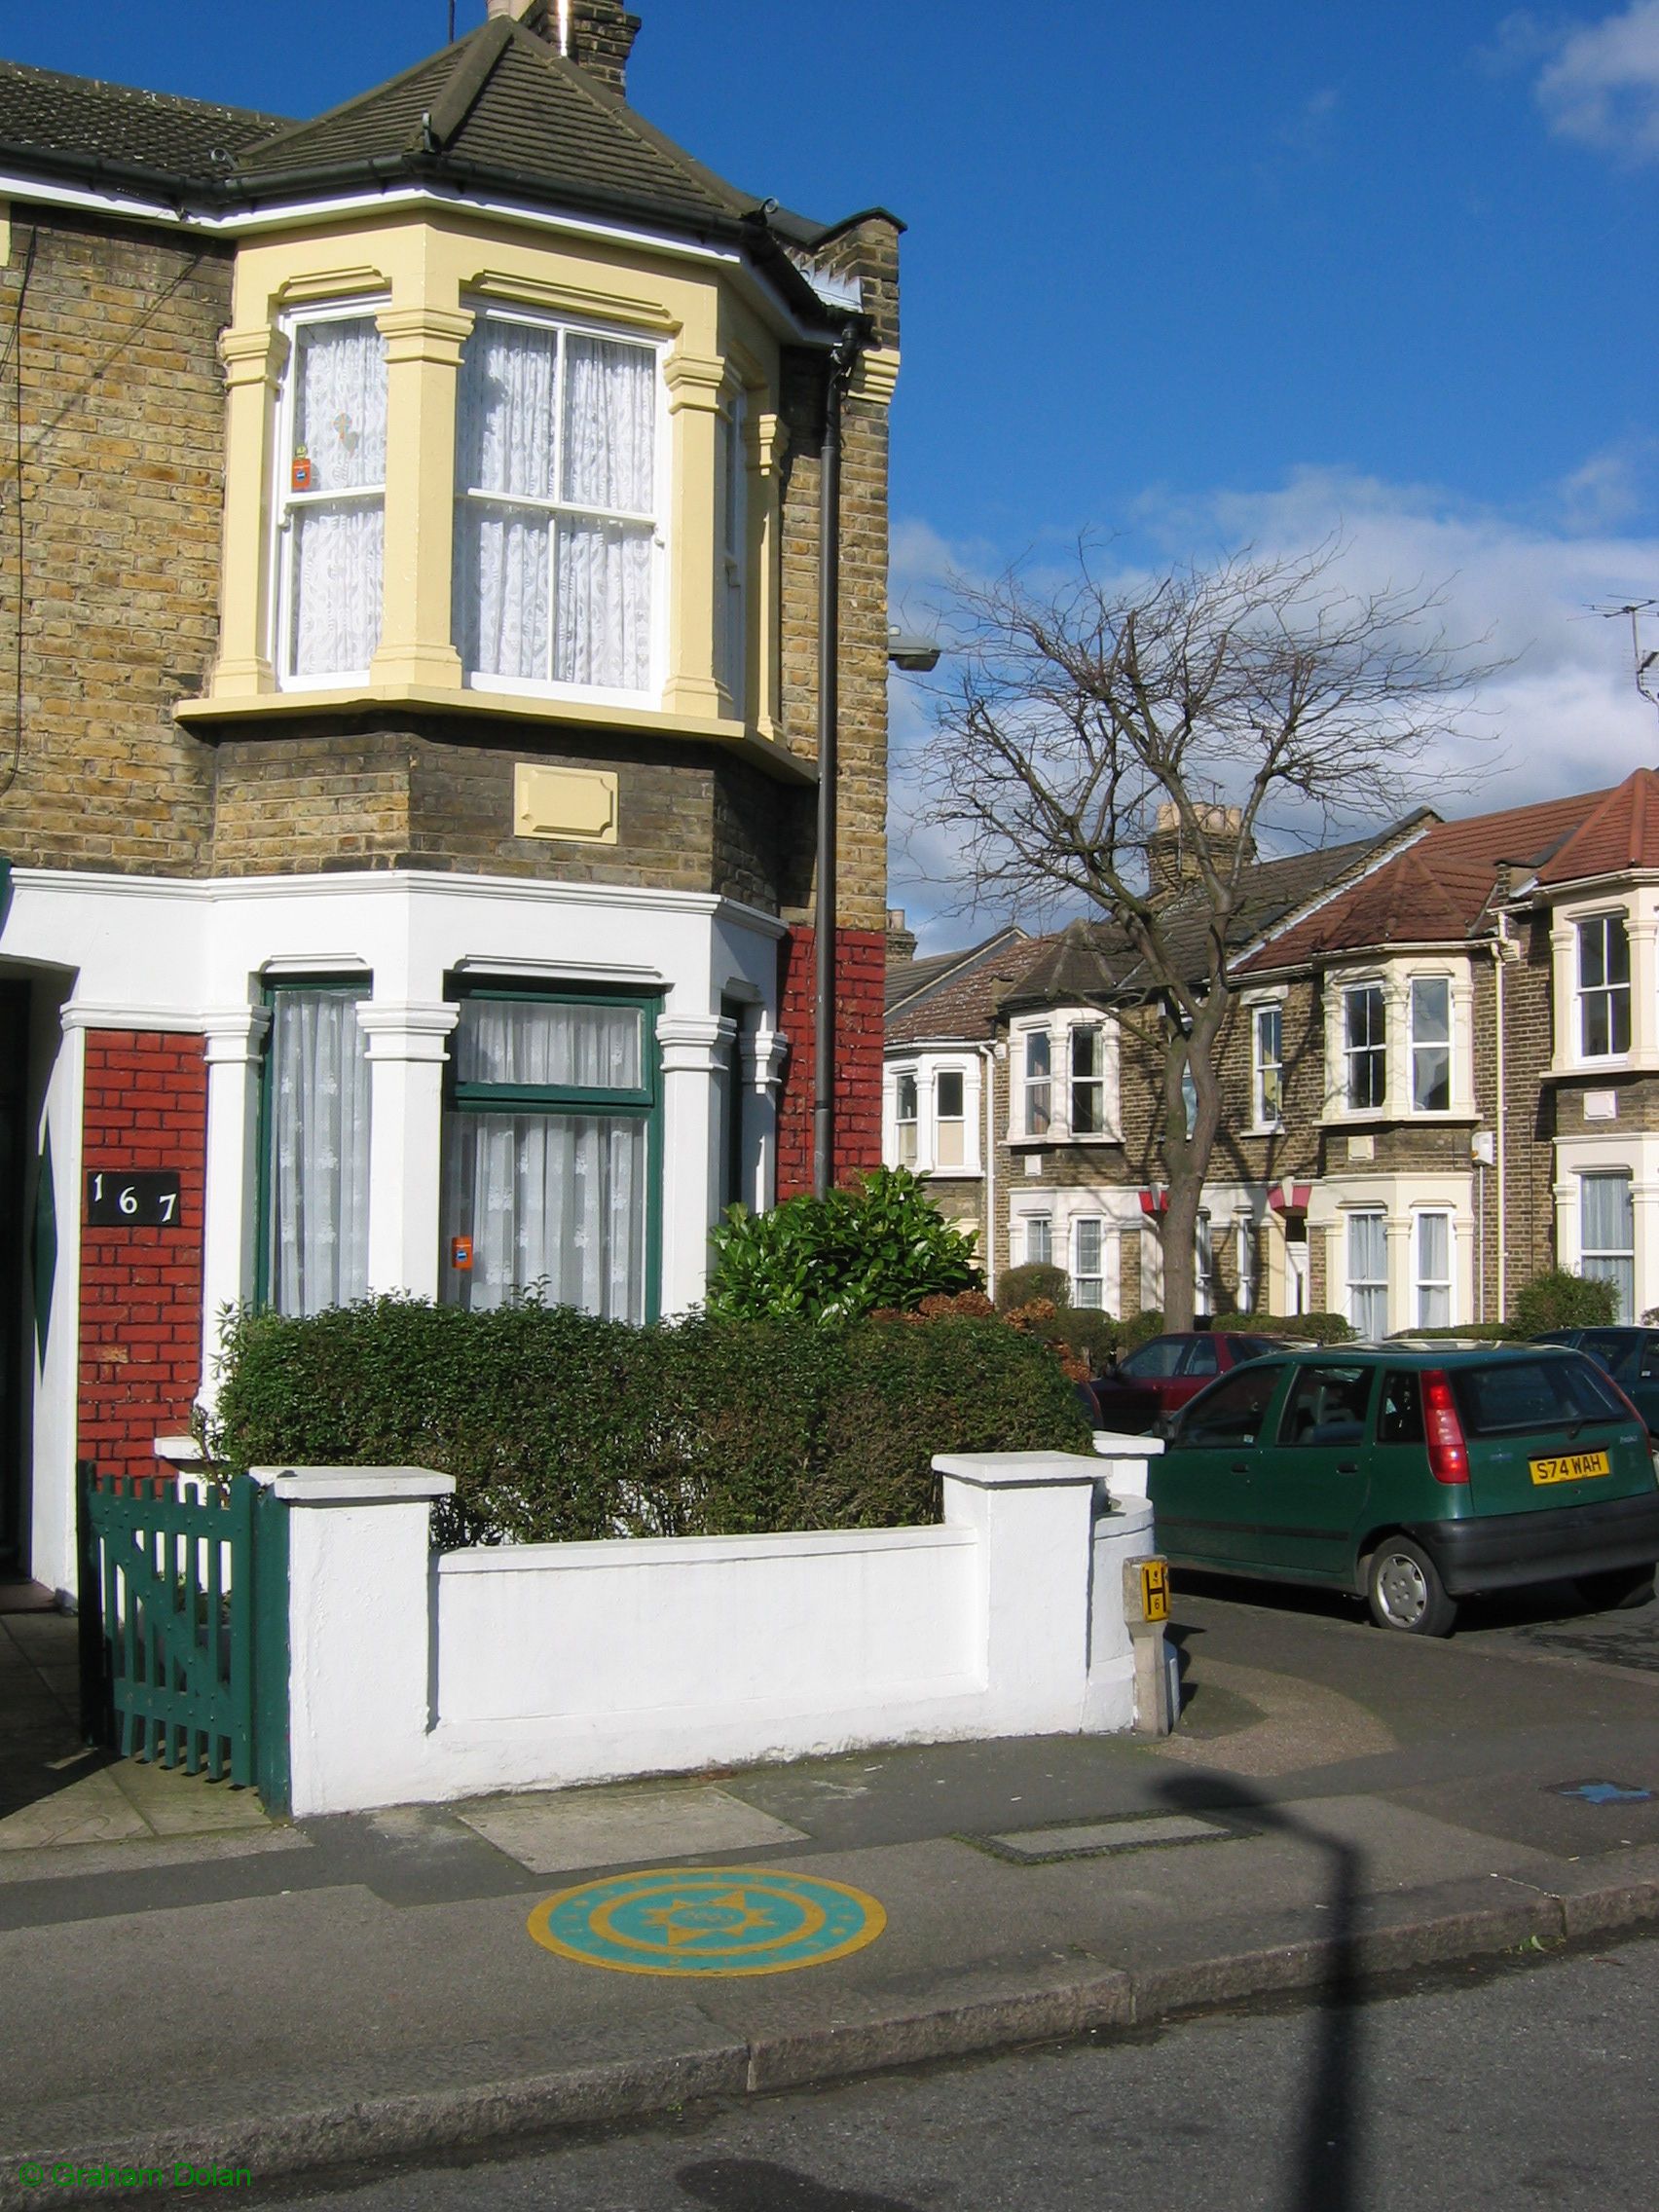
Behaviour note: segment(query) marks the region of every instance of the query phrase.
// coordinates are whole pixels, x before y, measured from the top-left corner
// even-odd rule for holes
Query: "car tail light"
[[[1426,1446],[1430,1469],[1435,1481],[1445,1485],[1466,1485],[1469,1481],[1468,1454],[1447,1372],[1433,1369],[1422,1375],[1422,1399]]]

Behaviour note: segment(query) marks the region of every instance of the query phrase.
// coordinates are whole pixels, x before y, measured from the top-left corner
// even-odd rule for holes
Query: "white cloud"
[[[1659,591],[1659,538],[1614,528],[1631,513],[1630,472],[1646,456],[1592,455],[1528,515],[1478,507],[1438,489],[1313,469],[1298,470],[1276,489],[1182,499],[1165,493],[1147,494],[1136,512],[1136,537],[1106,546],[1125,570],[1249,543],[1264,554],[1300,552],[1336,535],[1343,539],[1342,579],[1360,590],[1445,584],[1447,632],[1477,645],[1478,657],[1510,663],[1482,687],[1473,723],[1486,742],[1451,750],[1434,765],[1473,775],[1468,793],[1440,800],[1443,812],[1496,809],[1610,784],[1659,757],[1659,718],[1634,687],[1629,625],[1600,618],[1596,609]],[[950,913],[955,856],[934,831],[909,830],[918,805],[917,771],[929,730],[925,693],[912,683],[894,685],[892,818],[893,898],[909,908],[930,950],[969,940],[980,924]],[[895,536],[906,545],[905,586],[914,603],[950,569],[992,569],[979,547],[971,563],[921,525]],[[925,552],[930,544],[942,557],[929,573]],[[1659,623],[1644,644],[1659,646]]]
[[[1494,58],[1501,61],[1544,62],[1534,83],[1535,98],[1553,132],[1637,165],[1659,159],[1659,0],[1630,0],[1623,10],[1592,22],[1542,21],[1527,12],[1509,18],[1500,26]]]

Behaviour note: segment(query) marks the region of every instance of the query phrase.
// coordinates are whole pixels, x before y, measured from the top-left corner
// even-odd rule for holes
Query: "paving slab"
[[[640,1862],[653,1855],[669,1859],[793,1844],[806,1840],[804,1832],[713,1785],[658,1784],[569,1791],[533,1792],[475,1801],[457,1811],[460,1819],[531,1872],[552,1873]]]

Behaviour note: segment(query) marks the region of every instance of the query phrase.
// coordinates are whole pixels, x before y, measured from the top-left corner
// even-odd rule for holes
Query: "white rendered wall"
[[[448,1481],[419,1470],[257,1470],[290,1507],[291,1807],[296,1816],[791,1757],[884,1743],[1128,1729],[1135,1723],[1134,1662],[1123,1609],[1123,1562],[1152,1552],[1151,1508],[1106,1496],[1097,1458],[1033,1453],[941,1457],[946,1520],[941,1528],[506,1547],[430,1558],[425,1549],[430,1500]]]
[[[51,1129],[59,1240],[45,1360],[33,1377],[30,1572],[55,1589],[72,1592],[82,1136],[80,1072],[86,1028],[155,1029],[203,1035],[210,1066],[203,1333],[203,1395],[211,1396],[220,1307],[252,1290],[261,986],[272,974],[362,974],[373,993],[366,1014],[372,1074],[371,1274],[374,1285],[430,1296],[437,1289],[441,1073],[455,1009],[443,997],[451,974],[501,975],[540,983],[609,983],[659,992],[670,1036],[713,1028],[726,999],[752,1009],[745,1132],[761,1162],[759,1196],[770,1196],[773,1104],[783,1060],[776,1047],[778,920],[756,909],[707,895],[488,877],[389,872],[200,881],[18,868],[6,919],[3,967],[65,997],[56,1054],[35,1041],[35,1067],[51,1067],[41,1130]],[[706,1051],[700,1067],[676,1066],[663,1102],[663,1155],[674,1166],[663,1192],[664,1311],[679,1310],[701,1296],[714,1187],[686,1163],[708,1158],[716,1072]]]

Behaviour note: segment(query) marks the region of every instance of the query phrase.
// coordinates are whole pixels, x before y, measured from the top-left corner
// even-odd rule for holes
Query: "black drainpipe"
[[[813,1192],[821,1198],[833,1185],[835,1049],[834,1033],[835,988],[836,871],[840,522],[842,403],[859,350],[858,326],[848,323],[832,351],[827,380],[821,467],[817,854],[817,892],[815,917],[815,1066],[813,1121]]]

